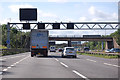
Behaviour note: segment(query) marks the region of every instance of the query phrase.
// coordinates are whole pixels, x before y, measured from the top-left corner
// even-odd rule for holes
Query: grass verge
[[[116,58],[116,59],[120,57],[117,55],[112,55],[100,54],[101,55],[97,54],[93,54],[85,53],[81,53],[77,52],[77,54],[84,55],[92,56],[97,57],[103,58],[112,59]]]

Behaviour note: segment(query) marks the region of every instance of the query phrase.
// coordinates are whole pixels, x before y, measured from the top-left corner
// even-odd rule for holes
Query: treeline
[[[86,45],[85,46],[90,48],[91,50],[95,50],[93,49],[98,50],[102,50],[102,43],[103,45],[104,50],[105,48],[105,41],[104,43],[97,41],[88,41],[90,42],[86,42],[82,45]],[[119,46],[120,46],[120,29],[119,29],[113,33],[109,34],[111,35],[103,36],[104,37],[111,37],[115,38],[115,39]]]
[[[20,31],[13,27],[11,28],[9,29],[11,29],[10,32],[10,47],[13,48],[29,48],[30,44],[30,32],[26,32]],[[6,43],[7,39],[7,29],[5,24],[1,26],[0,29],[2,29],[2,44],[3,46],[7,46],[7,41]]]
[[[11,32],[10,37],[10,47],[13,48],[29,48],[30,46],[30,32],[26,32],[20,31],[13,27],[12,27],[10,31],[11,31],[10,34]],[[7,42],[6,44],[7,38],[7,29],[5,24],[0,26],[0,30],[3,30],[1,31],[0,32],[2,32],[2,35],[0,35],[0,43],[3,43],[2,44],[3,46],[7,46]],[[96,49],[101,50],[102,48],[102,42],[95,41],[97,42],[93,41],[89,41],[91,42],[87,42],[82,45],[86,45],[84,46],[88,47],[92,50]],[[118,30],[111,34],[107,36],[103,36],[106,37],[114,37],[116,41],[118,44],[119,46],[120,44],[120,29],[118,29]],[[104,46],[103,46],[105,49],[105,43],[104,41]],[[2,38],[2,42],[1,42],[1,38]]]

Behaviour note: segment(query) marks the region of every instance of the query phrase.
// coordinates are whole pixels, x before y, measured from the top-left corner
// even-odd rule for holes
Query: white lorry
[[[48,31],[49,30],[42,30],[36,29],[32,29],[31,31],[31,35],[30,39],[31,37],[30,41],[31,53],[31,57],[39,55],[46,56],[48,56],[49,43],[49,39],[48,34],[49,36]]]

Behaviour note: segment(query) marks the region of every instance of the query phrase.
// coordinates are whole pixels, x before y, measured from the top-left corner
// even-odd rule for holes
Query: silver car
[[[72,56],[72,57],[76,58],[77,56],[76,52],[74,48],[75,47],[65,47],[63,52],[62,53],[62,57]]]

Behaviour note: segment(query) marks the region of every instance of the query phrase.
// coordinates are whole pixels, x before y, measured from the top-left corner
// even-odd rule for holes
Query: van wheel
[[[34,57],[34,55],[31,55],[31,57]]]
[[[64,58],[64,55],[62,53],[62,58]]]
[[[73,56],[73,58],[77,58],[77,56]]]

